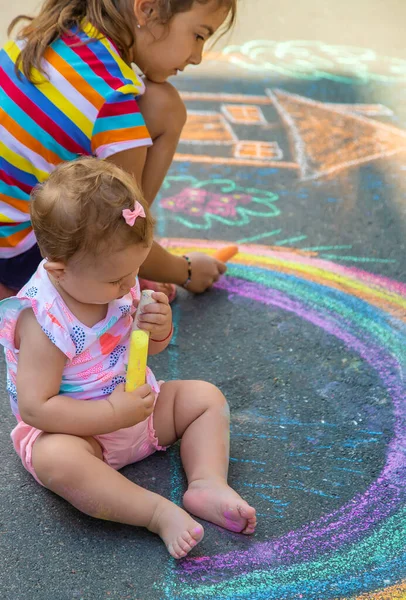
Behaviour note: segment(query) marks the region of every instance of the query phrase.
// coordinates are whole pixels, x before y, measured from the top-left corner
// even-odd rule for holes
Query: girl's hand
[[[109,401],[114,411],[114,415],[117,425],[117,429],[131,427],[143,421],[149,417],[153,411],[155,400],[155,395],[150,385],[146,384],[139,387],[135,390],[131,392],[126,392],[124,384],[119,384],[109,397]]]
[[[192,275],[191,280],[186,287],[187,290],[195,293],[201,293],[210,288],[213,284],[219,280],[220,276],[226,272],[227,268],[224,263],[203,253],[193,252],[188,255],[192,266]]]
[[[165,339],[170,333],[172,325],[172,312],[169,304],[167,295],[161,292],[153,292],[152,297],[155,302],[146,305],[138,319],[138,327],[141,329],[150,333],[152,339],[158,340]]]

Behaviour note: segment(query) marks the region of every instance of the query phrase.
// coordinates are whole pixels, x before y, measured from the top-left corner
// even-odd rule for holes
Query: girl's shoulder
[[[124,88],[129,92],[140,95],[144,92],[145,86],[142,80],[122,58],[117,48],[110,39],[103,35],[92,25],[83,23],[81,29],[77,28],[55,40],[51,45],[51,51],[47,53],[45,57],[52,66],[58,69],[58,65],[69,64],[70,70],[63,69],[61,75],[65,78],[72,78],[72,84],[77,88],[83,86],[87,88],[93,87],[100,97],[105,98],[116,91]],[[97,101],[93,96],[92,100]]]

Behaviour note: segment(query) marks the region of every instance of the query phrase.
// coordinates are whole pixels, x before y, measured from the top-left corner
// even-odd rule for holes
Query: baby
[[[7,381],[12,410],[18,422],[11,435],[15,449],[25,467],[39,483],[62,497],[83,512],[91,516],[147,528],[160,536],[173,557],[182,558],[203,538],[203,528],[189,513],[235,532],[253,534],[256,523],[255,511],[227,483],[229,456],[229,409],[223,394],[211,384],[201,381],[171,381],[160,384],[147,368],[147,383],[130,393],[124,390],[129,341],[133,320],[140,296],[137,274],[149,252],[153,241],[153,219],[133,178],[112,164],[91,158],[83,158],[58,167],[43,184],[32,192],[31,219],[43,260],[30,280],[17,295],[0,303],[0,342],[6,347]],[[180,438],[182,462],[187,476],[188,488],[183,497],[184,510],[166,499],[135,484],[118,472],[124,466],[141,460],[158,450],[164,450]],[[153,303],[146,306],[139,320],[139,327],[150,333],[149,355],[161,353],[170,342],[173,330],[171,311],[166,294],[154,292]]]

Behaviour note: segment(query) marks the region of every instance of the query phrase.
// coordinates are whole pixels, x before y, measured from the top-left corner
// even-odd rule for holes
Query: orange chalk
[[[237,245],[231,245],[221,248],[214,253],[214,257],[219,260],[223,262],[227,262],[229,260],[235,255],[238,253],[239,249]]]

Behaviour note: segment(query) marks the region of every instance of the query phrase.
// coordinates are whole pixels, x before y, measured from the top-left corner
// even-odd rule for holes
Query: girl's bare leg
[[[188,489],[184,495],[183,502],[186,509],[197,516],[233,531],[248,534],[254,533],[256,523],[256,511],[227,484],[229,457],[229,409],[223,394],[213,385],[200,381],[174,381],[163,384],[154,413],[154,426],[160,445],[168,445],[181,438],[181,457],[188,481]]]
[[[137,100],[154,145],[148,148],[142,176],[142,188],[146,199],[151,205],[154,200],[172,163],[183,127],[186,121],[186,109],[176,89],[169,83],[158,84],[146,81],[146,93]],[[173,289],[170,283],[156,283],[152,287],[146,281],[145,285],[155,288],[171,297]]]
[[[65,499],[81,511],[93,517],[147,528],[161,537],[174,558],[184,557],[203,537],[203,527],[195,521],[183,510],[168,500],[133,483],[102,461],[102,450],[95,438],[83,438],[61,434],[49,434],[43,433],[34,444],[32,458],[35,471],[41,482],[49,489]]]
[[[183,128],[186,122],[187,114],[186,108],[176,89],[170,83],[155,83],[147,81],[145,94],[138,99],[138,104],[153,142],[152,146],[148,148],[142,176],[142,188],[146,199],[151,205],[154,200],[172,163]]]

